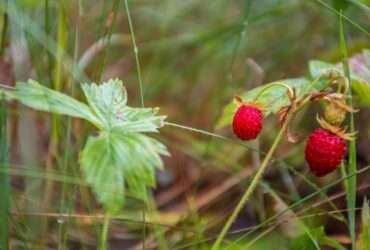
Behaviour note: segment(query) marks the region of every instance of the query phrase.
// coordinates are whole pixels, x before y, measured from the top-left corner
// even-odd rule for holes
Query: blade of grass
[[[338,11],[323,1],[321,0],[315,0],[323,6],[325,7],[339,16],[340,16],[353,26],[367,35],[370,36],[370,32],[360,25],[353,21],[349,18]]]
[[[101,66],[98,72],[98,82],[102,81],[102,77],[106,62],[106,58],[108,53],[111,41],[112,34],[113,32],[113,28],[116,20],[117,14],[119,10],[120,0],[115,0],[115,1],[109,14],[106,21],[106,29],[105,33],[103,37],[107,38],[106,43],[105,50],[104,48],[103,55],[101,64]]]
[[[250,12],[251,7],[253,0],[248,0],[250,1],[245,1],[244,13],[243,17],[241,21],[241,26],[239,34],[238,32],[238,37],[233,50],[232,55],[232,56],[229,68],[230,68],[230,81],[233,81],[233,77],[232,72],[233,68],[237,55],[240,45],[244,38],[246,33],[246,31],[248,24],[248,20]]]
[[[1,38],[0,51],[0,55],[2,55],[4,51],[5,48],[6,36],[8,29],[8,19],[7,12],[5,11],[7,7],[7,0],[4,1],[4,6],[2,8],[2,20],[3,18],[2,25]]]
[[[49,14],[49,0],[45,0],[44,7],[44,31],[46,36],[48,37],[50,35],[50,31]],[[47,69],[48,79],[50,82],[52,78],[51,73],[52,75],[52,64],[53,60],[51,53],[47,51],[47,48],[44,48],[44,53],[48,54],[47,55]]]
[[[65,143],[65,152],[63,158],[62,169],[60,170],[64,173],[67,173],[75,171],[72,167],[71,161],[72,149],[73,148],[72,141],[72,118],[68,116],[67,121],[67,127]],[[60,205],[60,212],[63,213],[69,212],[72,210],[73,204],[75,201],[73,194],[75,187],[69,185],[65,182],[63,182],[61,190]],[[67,244],[67,226],[69,222],[69,218],[65,219],[61,218],[58,221],[58,239],[58,250],[68,249]],[[75,30],[74,47],[73,63],[75,64],[77,62],[79,53],[79,45],[80,37],[79,35],[80,21],[82,14],[82,5],[81,0],[78,0],[77,6],[78,10],[78,13]],[[70,76],[68,85],[70,86],[71,96],[75,96],[74,95],[75,86],[73,82],[73,76]]]
[[[0,159],[1,169],[5,171],[0,174],[0,201],[1,199],[0,208],[0,249],[8,249],[9,233],[9,218],[10,196],[10,182],[8,170],[8,156],[7,133],[7,116],[5,99],[0,95]]]
[[[130,11],[128,3],[128,0],[125,0],[125,8],[128,20],[130,33],[131,35],[132,43],[135,56],[135,58],[137,73],[138,77],[140,94],[141,106],[144,107],[144,101],[143,86],[142,79],[141,68],[139,58],[139,51],[136,43],[136,39],[134,30],[131,17]]]
[[[348,175],[341,178],[331,183],[326,185],[318,190],[309,194],[298,201],[293,203],[288,207],[280,212],[273,215],[263,222],[257,225],[247,228],[235,230],[227,234],[239,234],[246,231],[248,232],[237,239],[232,242],[237,243],[244,239],[249,235],[253,234],[258,230],[266,226],[270,225],[272,221],[283,215],[287,212],[298,207],[303,204],[303,203],[324,192],[343,182],[344,180],[352,177],[353,175]],[[198,242],[194,242],[172,249],[176,250],[185,249],[203,243],[208,242],[215,239],[217,237],[210,237]],[[369,170],[370,170],[370,165],[357,171],[354,175],[362,174]]]
[[[56,61],[54,70],[53,89],[59,91],[62,89],[63,60],[64,56],[64,52],[66,47],[67,41],[67,25],[66,14],[64,8],[64,2],[60,0],[58,8],[58,19],[57,40],[57,44]],[[46,171],[50,171],[51,169],[55,168],[56,160],[58,153],[58,146],[60,138],[59,133],[61,125],[61,120],[59,115],[52,114],[52,125],[47,158],[46,163]],[[42,210],[47,212],[51,203],[52,205],[52,196],[54,188],[54,182],[51,180],[47,180],[45,187],[45,193],[43,201]],[[47,239],[48,225],[48,221],[46,217],[42,222],[41,229],[41,237],[40,248],[43,248],[45,243],[45,239]]]
[[[349,210],[348,214],[349,226],[348,224],[352,245],[352,249],[356,249],[356,243],[355,220],[355,211],[354,209],[356,205],[356,193],[357,179],[355,174],[357,170],[356,151],[356,139],[349,141],[349,154],[348,171],[349,175],[353,175],[352,177],[347,179],[347,206]],[[344,30],[343,19],[342,11],[340,11],[339,22],[339,33],[340,49],[342,54],[343,60],[343,67],[345,75],[348,80],[349,84],[348,93],[348,104],[353,107],[352,93],[351,86],[351,78],[348,61],[348,55],[345,36]],[[349,127],[350,133],[355,132],[355,127],[354,116],[352,112],[350,114],[350,122]]]

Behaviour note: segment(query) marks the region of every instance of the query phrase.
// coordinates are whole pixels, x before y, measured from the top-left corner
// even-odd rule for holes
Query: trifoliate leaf
[[[94,124],[97,124],[98,122],[97,118],[86,104],[80,102],[73,98],[66,95],[43,86],[34,80],[30,80],[26,83],[22,82],[17,83],[14,90],[3,90],[3,92],[7,97],[11,99],[15,99],[25,105],[29,107],[33,108],[37,110],[55,113],[84,119],[89,121]]]
[[[97,137],[90,137],[84,149],[81,154],[80,161],[83,171],[87,181],[92,187],[98,198],[104,205],[104,207],[112,213],[117,212],[121,207],[123,203],[125,191],[125,182],[131,193],[141,199],[146,199],[146,186],[153,187],[155,184],[155,168],[162,168],[162,161],[159,155],[169,155],[165,146],[156,140],[140,133],[127,133],[125,134],[113,132],[103,132]]]
[[[155,168],[162,168],[162,161],[159,155],[169,155],[164,145],[152,138],[140,132],[157,132],[159,128],[164,125],[165,116],[157,116],[158,109],[148,108],[133,108],[127,106],[127,93],[120,80],[116,79],[98,85],[94,84],[83,84],[82,88],[87,99],[89,105],[103,126],[99,129],[103,130],[98,137],[91,137],[81,155],[80,161],[88,182],[92,187],[98,198],[104,205],[108,209],[113,212],[120,208],[123,202],[125,186],[130,194],[142,199],[146,199],[146,188],[155,186]]]
[[[90,84],[83,84],[82,88],[89,104],[92,109],[101,122],[106,130],[111,130],[111,129],[122,132],[156,132],[158,128],[163,126],[164,116],[156,116],[158,109],[148,108],[131,108],[127,106],[127,94],[126,90],[123,86],[122,81],[115,79],[98,85],[94,83]]]
[[[290,101],[287,95],[287,89],[278,85],[270,87],[259,96],[258,101],[259,103],[263,104],[266,109],[265,116],[271,113],[275,113],[279,111],[282,107],[288,105]],[[279,83],[283,83],[287,85],[296,90],[297,97],[300,97],[306,94],[311,92],[320,90],[326,87],[328,83],[327,81],[316,81],[313,85],[308,79],[302,78],[298,78],[296,79],[289,79],[278,81]],[[221,128],[230,124],[233,116],[239,104],[234,100],[224,108],[223,113],[217,123],[216,128]],[[274,83],[270,83],[250,90],[241,94],[236,94],[241,96],[244,102],[253,101],[256,96],[260,93],[263,88],[265,88]]]
[[[158,141],[140,132],[157,132],[164,124],[165,116],[157,116],[158,109],[148,108],[135,108],[127,106],[127,93],[120,80],[115,79],[99,85],[93,84],[83,84],[82,88],[86,96],[89,106],[63,94],[45,87],[36,82],[31,80],[27,83],[18,83],[14,90],[1,89],[0,94],[4,93],[7,98],[15,99],[28,106],[38,110],[56,113],[85,119],[91,122],[100,130],[98,136],[89,138],[80,156],[80,161],[85,177],[100,201],[109,212],[117,212],[122,206],[126,187],[131,194],[141,199],[146,199],[146,188],[155,186],[155,169],[163,167],[160,155],[168,155],[166,147]]]

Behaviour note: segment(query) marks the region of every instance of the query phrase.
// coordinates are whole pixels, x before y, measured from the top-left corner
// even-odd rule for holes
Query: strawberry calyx
[[[317,120],[321,127],[326,130],[332,133],[345,140],[350,141],[354,140],[357,133],[357,132],[350,133],[346,133],[347,128],[342,128],[342,127],[331,124],[324,119],[317,116]]]
[[[243,98],[239,96],[235,96],[234,98],[236,102],[238,107],[243,106],[241,105],[245,105],[257,108],[259,110],[262,112],[265,112],[267,110],[266,105],[263,104],[259,102],[254,101],[250,102],[247,102],[242,99]]]

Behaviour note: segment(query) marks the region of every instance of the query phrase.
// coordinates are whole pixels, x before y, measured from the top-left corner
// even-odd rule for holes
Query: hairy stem
[[[274,83],[270,83],[272,84],[268,85],[261,89],[261,90],[256,96],[254,99],[254,102],[257,102],[258,98],[267,90],[273,87],[280,86],[286,88],[288,92],[293,93],[293,91],[291,87],[284,83],[280,82],[276,82]]]

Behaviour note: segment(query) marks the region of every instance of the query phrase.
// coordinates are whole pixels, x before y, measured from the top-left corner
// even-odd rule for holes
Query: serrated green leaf
[[[168,155],[166,147],[156,140],[139,132],[157,132],[164,124],[165,116],[157,116],[158,109],[148,108],[133,108],[127,106],[127,94],[120,80],[115,79],[99,85],[93,84],[84,84],[83,87],[89,106],[63,94],[45,87],[36,82],[31,80],[27,83],[18,83],[15,88],[10,90],[6,89],[1,90],[8,98],[17,100],[25,105],[38,110],[56,113],[85,119],[91,122],[99,128],[101,133],[96,137],[90,137],[84,149],[81,153],[80,162],[87,181],[92,187],[98,198],[105,208],[111,212],[115,212],[121,208],[125,192],[125,185],[131,194],[141,199],[146,199],[146,188],[155,186],[155,179],[154,172],[156,168],[161,168],[163,164],[160,155]]]
[[[103,203],[105,208],[112,213],[117,212],[123,204],[125,183],[131,193],[141,199],[146,199],[146,186],[153,187],[155,184],[155,168],[162,168],[162,161],[159,155],[169,155],[165,146],[156,140],[140,133],[129,133],[125,134],[113,132],[103,132],[97,137],[90,137],[84,149],[81,154],[80,161],[83,171],[87,181],[92,187],[100,202]]]
[[[265,91],[263,93],[258,99],[258,103],[259,102],[266,106],[267,110],[265,113],[265,117],[269,114],[278,112],[280,108],[289,104],[289,99],[286,93],[287,89],[281,86],[276,85],[272,87]],[[295,79],[289,79],[278,81],[279,83],[283,83],[295,89],[298,97],[300,97],[307,93],[315,91],[320,90],[326,87],[328,83],[325,81],[317,81],[313,86],[308,79],[302,78],[297,78]],[[233,115],[237,108],[237,103],[235,100],[230,103],[224,108],[223,113],[217,123],[216,128],[220,128],[226,126],[231,123]],[[245,102],[252,101],[258,94],[262,89],[268,86],[278,82],[274,82],[253,89],[246,92],[240,95]]]
[[[55,91],[43,86],[34,80],[30,80],[26,83],[22,82],[17,83],[14,90],[2,90],[9,99],[14,99],[31,108],[42,111],[51,112],[64,115],[68,115],[74,117],[81,118],[89,121],[94,124],[98,124],[98,120],[87,105],[78,101],[77,100],[59,92]]]
[[[370,107],[370,73],[369,52],[364,50],[364,53],[355,56],[351,58],[349,62],[351,71],[352,84],[352,88],[355,93],[360,105],[366,106]],[[315,78],[324,72],[330,69],[336,69],[343,72],[342,65],[336,65],[321,61],[316,60],[312,60],[309,64],[309,70],[312,77]]]
[[[122,84],[121,80],[115,79],[117,80],[110,80],[100,85],[94,83],[88,84],[86,83],[82,84],[82,88],[85,95],[88,103],[91,108],[104,126],[105,128],[109,128],[113,126],[112,124],[117,120],[117,118],[123,115],[123,111],[127,104],[127,93]]]
[[[90,84],[83,84],[82,88],[89,104],[92,109],[101,122],[106,130],[113,130],[125,133],[132,132],[156,132],[158,128],[164,125],[165,116],[157,116],[158,109],[152,108],[132,108],[127,106],[127,93],[121,81],[117,79],[113,79],[98,85],[94,83]]]
[[[104,204],[104,205],[107,210],[115,212],[119,210],[123,203],[124,191],[124,178],[116,154],[117,154],[111,144],[109,135],[105,134],[98,137],[90,137],[83,151],[82,150],[80,161],[84,175],[87,181],[92,187],[97,196],[99,201]]]

